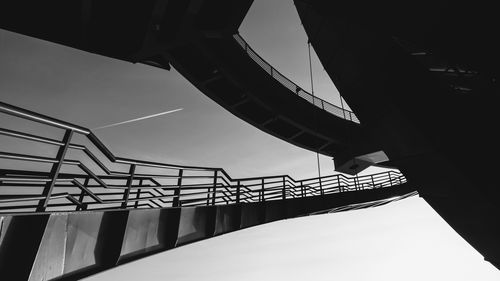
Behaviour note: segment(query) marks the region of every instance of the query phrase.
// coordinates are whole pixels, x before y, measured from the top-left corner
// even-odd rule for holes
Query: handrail
[[[0,101],[0,112],[32,121],[64,129],[72,130],[77,133],[87,136],[88,138],[111,162],[127,164],[133,164],[146,165],[154,167],[173,168],[178,168],[200,170],[219,170],[222,168],[214,168],[190,166],[185,166],[161,163],[139,160],[129,159],[115,156],[89,129],[63,121],[44,115],[5,103]]]
[[[90,130],[73,124],[50,117],[37,113],[12,105],[4,103],[0,101],[0,112],[2,112],[14,116],[33,121],[52,126],[64,129],[69,129],[82,134],[86,135],[90,133]]]
[[[249,45],[239,34],[234,34],[233,37],[235,40],[242,48],[252,60],[253,60],[272,77],[281,84],[295,94],[316,106],[336,116],[359,124],[360,122],[353,112],[339,107],[313,95],[302,88],[282,74],[266,61],[257,53]]]
[[[0,169],[0,212],[35,212],[122,208],[136,208],[169,207],[226,204],[295,198],[387,187],[405,183],[406,179],[400,172],[388,171],[354,178],[341,174],[297,180],[288,175],[281,175],[258,177],[233,178],[222,168],[186,166],[116,157],[89,129],[17,107],[0,102],[0,112],[20,118],[65,130],[65,137],[61,140],[5,128],[0,128],[0,134],[10,138],[28,140],[22,144],[39,143],[56,147],[58,151],[56,158],[0,150],[0,159],[28,162],[33,164],[42,163],[53,166],[50,171],[42,172],[38,169]],[[85,144],[74,143],[71,139],[72,133],[82,134],[87,138],[92,146],[100,152],[111,162],[128,166],[129,172],[113,171]],[[83,151],[82,155],[83,159],[70,159],[60,152],[66,150]],[[61,167],[66,165],[79,169],[81,173],[69,173],[61,171]],[[146,170],[135,173],[136,166]],[[160,171],[148,172],[159,167]],[[30,192],[20,191],[22,187]]]

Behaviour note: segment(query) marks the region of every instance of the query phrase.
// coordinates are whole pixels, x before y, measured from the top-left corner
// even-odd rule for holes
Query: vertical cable
[[[344,119],[346,119],[346,116],[344,107],[343,103],[343,99],[340,93],[340,92],[339,90],[339,94],[341,105],[342,110]]]
[[[308,53],[309,63],[310,77],[311,89],[311,93],[313,97],[313,105],[315,105],[314,85],[313,80],[312,62],[311,55],[311,43],[312,42],[308,41]],[[317,164],[318,174],[319,180],[321,181],[321,170],[319,158],[319,151],[316,151]],[[317,130],[317,122],[316,111],[312,111],[314,112],[314,119],[316,127],[316,132]],[[320,184],[321,186],[321,182],[320,181]]]

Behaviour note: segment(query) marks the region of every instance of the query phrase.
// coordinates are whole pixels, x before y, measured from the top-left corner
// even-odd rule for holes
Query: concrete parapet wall
[[[12,214],[0,215],[0,275],[3,280],[26,280],[34,281],[51,280],[74,280],[162,251],[237,230],[270,222],[304,215],[345,205],[382,199],[405,194],[414,190],[406,184],[397,187],[292,199],[250,203],[210,206],[151,209],[108,210],[69,212],[59,212],[39,214]]]

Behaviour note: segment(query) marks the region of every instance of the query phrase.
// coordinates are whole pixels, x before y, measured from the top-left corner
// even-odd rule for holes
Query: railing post
[[[301,187],[301,196],[304,197],[305,197],[305,195],[303,181],[300,181]]]
[[[320,195],[324,195],[322,184],[322,181],[321,177],[317,178],[319,179]]]
[[[340,181],[340,174],[337,174],[337,181],[339,189],[339,193],[343,192],[342,187]]]
[[[373,189],[375,189],[375,184],[373,175],[371,175],[371,178]]]
[[[128,204],[128,202],[132,185],[135,172],[136,165],[135,164],[131,164],[129,171],[129,177],[127,180],[127,188],[124,193],[123,197],[123,201],[121,205],[121,208],[127,208]]]
[[[178,188],[174,190],[174,195],[172,205],[172,207],[179,207],[180,205],[180,200],[181,188],[182,184],[183,170],[181,169],[180,168],[178,176],[178,180],[177,184]]]
[[[137,191],[136,195],[136,199],[140,199],[141,190],[140,187]],[[137,209],[139,204],[139,200],[136,200],[134,205],[134,209],[135,208]],[[143,179],[140,179],[139,182],[139,186],[142,186],[143,182]]]
[[[282,183],[283,183],[282,192],[282,199],[285,200],[286,198],[286,193],[285,180],[285,176],[283,176]]]
[[[86,210],[87,209],[87,205],[83,203],[85,196],[86,191],[82,190],[79,197],[79,201],[83,204],[81,206],[77,206],[76,209],[76,211],[82,210]],[[84,183],[83,182],[84,187],[87,187],[89,182],[89,177],[85,178]]]
[[[261,202],[264,202],[265,201],[264,194],[264,183],[265,185],[264,180],[262,177],[261,182]]]
[[[210,202],[210,196],[211,188],[209,185],[207,188],[206,204],[206,206],[209,206]]]
[[[216,170],[214,173],[213,184],[213,188],[212,201],[212,205],[215,205],[216,196],[217,190],[216,192],[217,184],[218,171]]]
[[[391,187],[393,185],[392,182],[391,174],[390,171],[388,173],[390,185]]]
[[[56,157],[58,163],[54,163],[49,173],[50,181],[46,183],[43,191],[42,192],[42,196],[46,198],[40,200],[36,210],[38,212],[44,212],[49,202],[50,198],[61,168],[63,164],[65,156],[71,141],[71,138],[73,134],[73,130],[69,129],[66,130],[62,141],[63,145],[58,150]]]
[[[238,179],[237,183],[236,198],[236,203],[240,203],[240,182]]]

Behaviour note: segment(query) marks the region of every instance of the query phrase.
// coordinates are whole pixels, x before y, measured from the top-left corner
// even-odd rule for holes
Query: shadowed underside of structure
[[[323,65],[344,98],[362,121],[365,129],[372,138],[376,139],[393,164],[399,168],[411,182],[418,185],[419,194],[467,241],[495,266],[500,269],[500,224],[499,185],[493,175],[498,174],[496,162],[500,155],[500,138],[489,121],[497,120],[498,68],[500,62],[498,32],[499,20],[494,8],[472,3],[458,3],[454,1],[425,1],[411,5],[396,1],[363,1],[354,3],[347,1],[318,1],[294,0],[305,30]]]
[[[135,1],[124,3],[120,1],[93,1],[89,0],[69,1],[58,0],[49,2],[32,3],[28,10],[21,1],[3,1],[0,5],[0,28],[46,40],[90,52],[135,63],[142,63],[170,70],[171,65],[206,95],[235,115],[263,131],[300,147],[330,156],[336,156],[336,161],[344,159],[343,155],[362,155],[380,150],[380,145],[368,137],[353,112],[348,111],[315,97],[291,81],[262,59],[238,34],[238,29],[253,1],[247,0],[204,1],[164,0]],[[345,170],[352,175],[362,169]],[[342,163],[335,163],[339,168]]]

